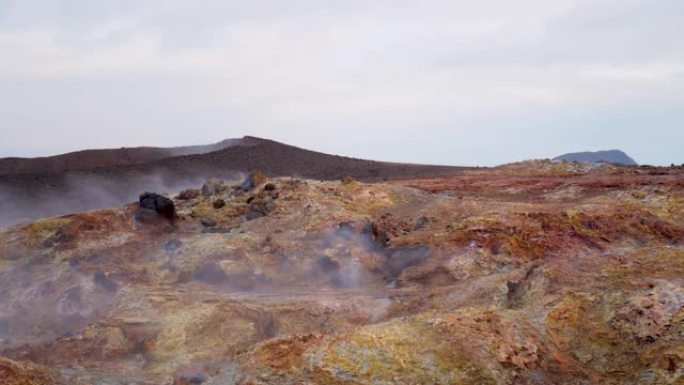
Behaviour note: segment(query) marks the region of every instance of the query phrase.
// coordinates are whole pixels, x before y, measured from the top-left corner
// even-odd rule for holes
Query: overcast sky
[[[0,0],[0,156],[33,156],[54,154],[78,149],[146,145],[166,146],[207,143],[245,135],[261,136],[320,151],[374,159],[441,164],[490,165],[523,159],[552,157],[564,152],[621,148],[641,163],[664,164],[684,162],[684,0],[467,0],[226,1],[138,0]]]

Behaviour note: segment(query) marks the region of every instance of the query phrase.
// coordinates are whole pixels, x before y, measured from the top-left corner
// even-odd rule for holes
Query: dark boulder
[[[202,219],[201,220],[201,224],[206,227],[213,227],[217,225],[217,221],[213,219],[209,218],[204,218]]]
[[[218,209],[222,208],[226,205],[225,200],[219,198],[219,199],[214,200],[212,203],[212,205],[214,209]]]
[[[164,218],[170,221],[174,221],[177,217],[175,206],[172,200],[159,194],[146,192],[139,196],[139,209],[135,219],[142,221],[146,221],[154,218],[150,213],[156,213],[157,216]]]

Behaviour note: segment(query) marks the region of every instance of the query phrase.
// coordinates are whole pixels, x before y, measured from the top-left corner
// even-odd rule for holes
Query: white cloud
[[[198,143],[251,133],[336,152],[354,150],[350,155],[409,161],[490,164],[546,154],[588,144],[581,135],[568,135],[570,122],[592,126],[593,116],[603,116],[607,133],[630,113],[660,123],[654,129],[665,143],[682,136],[674,129],[684,116],[676,107],[684,104],[684,53],[679,36],[684,35],[684,3],[678,0],[663,0],[463,1],[364,1],[332,2],[296,0],[288,2],[260,0],[255,2],[158,0],[92,2],[85,0],[0,0],[0,128],[4,132],[0,153],[50,152],[94,146]],[[600,146],[641,149],[640,130],[630,125],[617,140],[582,129]],[[644,161],[666,163],[681,155],[653,147]],[[45,145],[32,139],[40,132],[50,136],[56,129],[61,133]],[[372,147],[377,141],[391,141],[395,146]],[[502,138],[510,138],[493,147],[487,143]],[[418,142],[431,148],[430,152],[414,145]],[[467,138],[470,145],[452,143]]]
[[[580,74],[586,77],[598,79],[611,80],[622,82],[657,82],[674,81],[681,80],[684,76],[684,63],[671,64],[660,65],[655,63],[653,64],[638,66],[601,66],[584,70]]]

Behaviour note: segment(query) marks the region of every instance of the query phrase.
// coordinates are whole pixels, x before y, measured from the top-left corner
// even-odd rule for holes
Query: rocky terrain
[[[327,181],[297,178],[270,178],[256,171],[242,183],[214,179],[173,195],[143,194],[138,201],[120,207],[53,217],[2,229],[0,240],[0,384],[684,384],[684,168],[655,168],[538,161],[477,170],[462,170],[441,176],[365,183],[350,177]],[[276,164],[266,174],[278,174]]]
[[[269,176],[294,176],[324,180],[336,180],[348,175],[362,181],[377,181],[415,177],[422,175],[447,175],[465,168],[380,162],[325,154],[295,147],[269,140],[252,137],[246,137],[239,139],[229,139],[212,145],[169,148],[140,148],[101,150],[88,150],[51,157],[30,159],[16,158],[0,158],[0,226],[48,216],[121,205],[143,190],[175,191],[199,184],[212,177],[234,180],[242,179],[244,170],[260,169]]]

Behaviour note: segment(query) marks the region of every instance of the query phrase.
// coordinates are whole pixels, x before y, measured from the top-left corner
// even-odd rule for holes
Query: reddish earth
[[[178,217],[137,217],[138,204],[41,220],[0,230],[0,325],[0,373],[9,384],[502,384],[684,384],[684,168],[638,168],[538,161],[477,170],[463,170],[448,176],[371,183],[254,177],[247,192],[235,182],[209,181],[201,188],[173,199]]]

